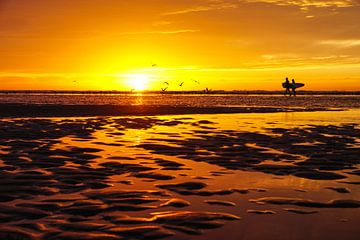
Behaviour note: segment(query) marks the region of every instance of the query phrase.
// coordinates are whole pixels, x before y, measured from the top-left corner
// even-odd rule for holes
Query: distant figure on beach
[[[295,97],[296,95],[296,84],[294,79],[292,79],[292,85],[291,83],[292,93]]]
[[[286,77],[286,80],[284,84],[283,85],[285,89],[285,91],[284,95],[286,96],[288,93],[291,97],[290,87],[290,83],[288,77]]]
[[[286,77],[286,81],[282,83],[282,87],[285,88],[285,92],[284,95],[287,96],[285,95],[289,94],[289,96],[296,96],[297,94],[296,88],[301,88],[305,86],[305,84],[303,83],[297,83],[293,78],[291,84],[290,82],[288,78],[289,77]]]

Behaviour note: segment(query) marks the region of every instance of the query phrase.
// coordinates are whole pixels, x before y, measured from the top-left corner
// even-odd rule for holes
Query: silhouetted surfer
[[[285,87],[285,95],[284,93],[285,97],[288,93],[291,97],[290,87],[290,83],[288,77],[286,77],[286,80],[284,84],[283,85],[284,89]]]
[[[292,87],[291,85],[292,91],[292,93],[295,97],[296,95],[296,84],[294,79],[292,79],[292,85],[291,83]]]
[[[293,78],[291,83],[290,83],[288,78],[286,78],[286,81],[282,83],[283,88],[285,88],[285,95],[284,93],[285,97],[288,93],[291,97],[292,95],[296,96],[297,94],[296,88],[297,90],[297,88],[301,88],[305,86],[305,84],[303,83],[299,83],[295,82],[295,81]]]

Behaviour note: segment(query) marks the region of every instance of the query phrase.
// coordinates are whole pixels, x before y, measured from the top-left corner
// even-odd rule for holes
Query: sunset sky
[[[232,90],[281,90],[281,83],[286,76],[307,84],[305,90],[360,90],[360,0],[293,0],[289,1],[279,0],[0,0],[0,89],[15,89],[96,90],[158,90],[166,86],[165,81],[169,83],[169,90],[201,90],[205,88]]]

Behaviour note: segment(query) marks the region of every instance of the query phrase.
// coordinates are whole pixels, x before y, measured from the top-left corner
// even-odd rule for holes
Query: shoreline
[[[139,94],[150,95],[154,94],[177,95],[283,95],[285,90],[235,90],[231,91],[223,90],[213,90],[210,92],[205,92],[202,90],[173,91],[168,91],[164,92],[160,91],[128,91],[106,90],[102,91],[92,90],[81,90],[77,91],[65,90],[0,90],[0,94],[43,94],[66,95],[76,95],[80,94],[95,95],[134,95]],[[312,96],[317,95],[341,95],[360,96],[360,90],[342,91],[327,91],[305,90],[299,90],[297,94],[304,95],[308,95]]]
[[[277,107],[220,107],[207,107],[167,106],[137,105],[126,106],[122,105],[49,105],[27,104],[0,104],[0,118],[17,117],[83,117],[106,116],[146,116],[169,115],[203,114],[225,114],[248,113],[266,113],[289,112],[305,112],[328,111],[343,111],[346,109],[312,108]]]

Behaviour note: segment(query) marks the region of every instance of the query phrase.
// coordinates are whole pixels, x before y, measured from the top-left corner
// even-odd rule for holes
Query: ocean
[[[49,105],[111,105],[126,106],[143,105],[147,106],[200,107],[265,107],[320,108],[332,108],[349,109],[360,108],[360,95],[299,95],[295,97],[286,97],[282,95],[254,94],[247,95],[241,94],[147,94],[79,94],[64,94],[42,93],[0,93],[0,104],[26,104]]]

